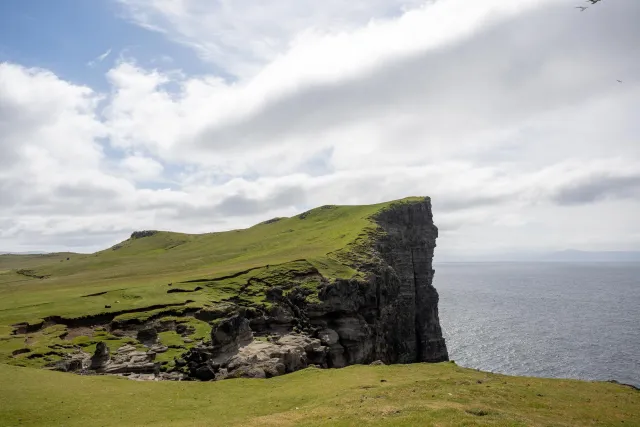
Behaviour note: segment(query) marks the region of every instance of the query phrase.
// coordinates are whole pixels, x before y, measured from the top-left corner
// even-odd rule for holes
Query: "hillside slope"
[[[186,376],[202,379],[224,378],[232,376],[274,376],[304,368],[309,364],[331,368],[380,359],[390,363],[447,360],[447,354],[439,323],[431,263],[437,235],[428,198],[412,198],[370,206],[324,206],[291,218],[276,218],[247,229],[197,235],[155,231],[137,232],[120,244],[94,254],[56,254],[0,257],[0,362],[25,366],[47,366],[70,371],[86,370],[118,374],[155,375],[173,373],[162,378],[178,379]]]
[[[288,375],[269,379],[239,379],[216,382],[139,382],[104,376],[75,376],[62,373],[0,365],[0,425],[7,426],[169,426],[419,426],[640,426],[640,392],[617,384],[505,376],[461,368],[451,363],[382,366],[352,366],[342,369],[319,370],[311,368]]]

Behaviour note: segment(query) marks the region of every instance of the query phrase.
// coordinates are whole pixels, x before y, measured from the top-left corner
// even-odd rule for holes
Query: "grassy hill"
[[[362,275],[356,267],[370,256],[367,243],[381,231],[370,217],[394,203],[413,203],[422,199],[412,198],[370,206],[324,206],[291,218],[277,218],[243,230],[195,235],[160,231],[136,233],[118,245],[93,254],[62,253],[38,255],[0,255],[0,426],[28,425],[103,426],[143,425],[170,426],[219,425],[523,425],[640,425],[640,393],[616,384],[509,377],[460,368],[451,363],[384,366],[354,366],[337,370],[310,369],[267,380],[227,380],[219,382],[138,382],[108,376],[80,376],[38,369],[51,364],[78,348],[91,353],[101,340],[114,350],[126,343],[140,345],[129,336],[121,335],[95,324],[141,322],[151,319],[179,323],[188,328],[188,338],[173,331],[160,332],[159,340],[171,350],[158,355],[158,361],[169,367],[175,358],[209,334],[212,327],[207,322],[184,314],[225,311],[229,300],[247,307],[268,305],[264,295],[272,284],[307,288],[312,300],[320,277],[326,280]]]
[[[265,292],[271,283],[303,285],[314,291],[319,275],[327,279],[350,278],[360,273],[352,268],[357,259],[367,257],[367,242],[379,228],[369,217],[395,203],[412,203],[423,198],[410,198],[399,201],[367,206],[324,206],[290,218],[276,218],[246,229],[195,235],[162,231],[134,234],[128,239],[108,249],[92,254],[59,253],[40,255],[0,255],[0,362],[22,366],[43,366],[51,363],[80,345],[90,352],[98,341],[106,341],[114,349],[130,340],[99,330],[90,337],[76,336],[59,323],[72,324],[95,315],[122,322],[150,318],[172,318],[203,307],[214,310],[228,300],[241,301],[245,306],[265,305]],[[208,324],[192,318],[181,319],[195,329],[195,340],[206,335]],[[187,349],[188,343],[176,343],[176,337],[165,333],[164,343]],[[21,333],[13,334],[16,324],[28,324]]]
[[[62,373],[0,365],[0,425],[7,426],[272,426],[533,426],[640,426],[640,392],[615,384],[502,376],[458,367],[451,363],[383,366],[355,366],[329,370],[309,369],[267,380],[241,379],[212,382],[139,382],[104,376],[85,377]]]

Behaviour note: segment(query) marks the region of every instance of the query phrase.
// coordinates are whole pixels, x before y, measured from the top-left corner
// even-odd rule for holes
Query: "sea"
[[[458,365],[498,373],[528,376],[593,380],[614,380],[640,387],[640,264],[624,263],[565,263],[542,262],[538,263],[435,263],[434,285],[440,294],[439,310],[441,324],[450,356]]]

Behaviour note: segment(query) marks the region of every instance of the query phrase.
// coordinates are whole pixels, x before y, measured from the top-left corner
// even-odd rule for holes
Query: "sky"
[[[636,0],[603,0],[581,13],[582,0],[324,0],[273,0],[266,2],[243,0],[34,0],[0,2],[0,251],[96,251],[126,239],[133,230],[156,229],[197,233],[243,228],[276,216],[290,216],[323,204],[369,204],[411,196],[431,196],[439,236],[437,253],[444,257],[559,250],[640,250],[640,3]]]

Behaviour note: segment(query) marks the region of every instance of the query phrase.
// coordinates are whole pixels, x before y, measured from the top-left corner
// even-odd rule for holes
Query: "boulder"
[[[249,320],[240,315],[235,315],[227,319],[221,321],[212,328],[211,337],[211,342],[214,354],[220,357],[224,357],[229,356],[237,352],[239,348],[248,344],[253,340],[253,334],[249,326]]]
[[[300,334],[289,334],[274,342],[254,341],[240,349],[235,355],[230,358],[224,367],[226,372],[224,378],[238,377],[259,378],[272,377],[306,368],[312,360],[318,360],[322,363],[326,360],[327,349],[319,340]]]
[[[193,326],[186,324],[180,323],[176,325],[175,329],[176,333],[177,333],[183,336],[187,336],[191,335],[195,333],[195,329]]]
[[[150,351],[151,351],[157,354],[158,353],[163,353],[167,351],[168,351],[168,347],[160,344],[157,344],[150,347]]]
[[[211,365],[207,364],[203,364],[193,371],[196,378],[203,381],[208,381],[213,380],[216,376],[216,374],[214,370]]]
[[[344,355],[344,347],[339,342],[340,337],[336,331],[332,329],[323,329],[318,334],[322,343],[328,347],[328,358],[327,362],[329,367],[336,368],[340,368],[346,366],[346,361]]]
[[[110,360],[110,351],[107,345],[103,342],[97,342],[96,349],[90,361],[90,369],[94,370],[98,370],[103,369],[107,365]]]
[[[54,369],[59,371],[68,372],[74,372],[82,370],[82,361],[77,359],[63,359],[55,364]]]
[[[151,374],[156,372],[158,367],[155,363],[138,361],[139,362],[123,363],[111,363],[102,370],[104,373],[111,374],[129,374],[133,373],[140,374]]]
[[[123,354],[121,353],[127,353],[131,352],[136,351],[136,347],[130,344],[125,344],[127,345],[121,346],[122,347],[118,348],[117,353]]]
[[[161,380],[181,381],[190,379],[185,375],[185,374],[177,372],[173,372],[167,373],[161,372],[163,373],[159,373],[156,377]]]

